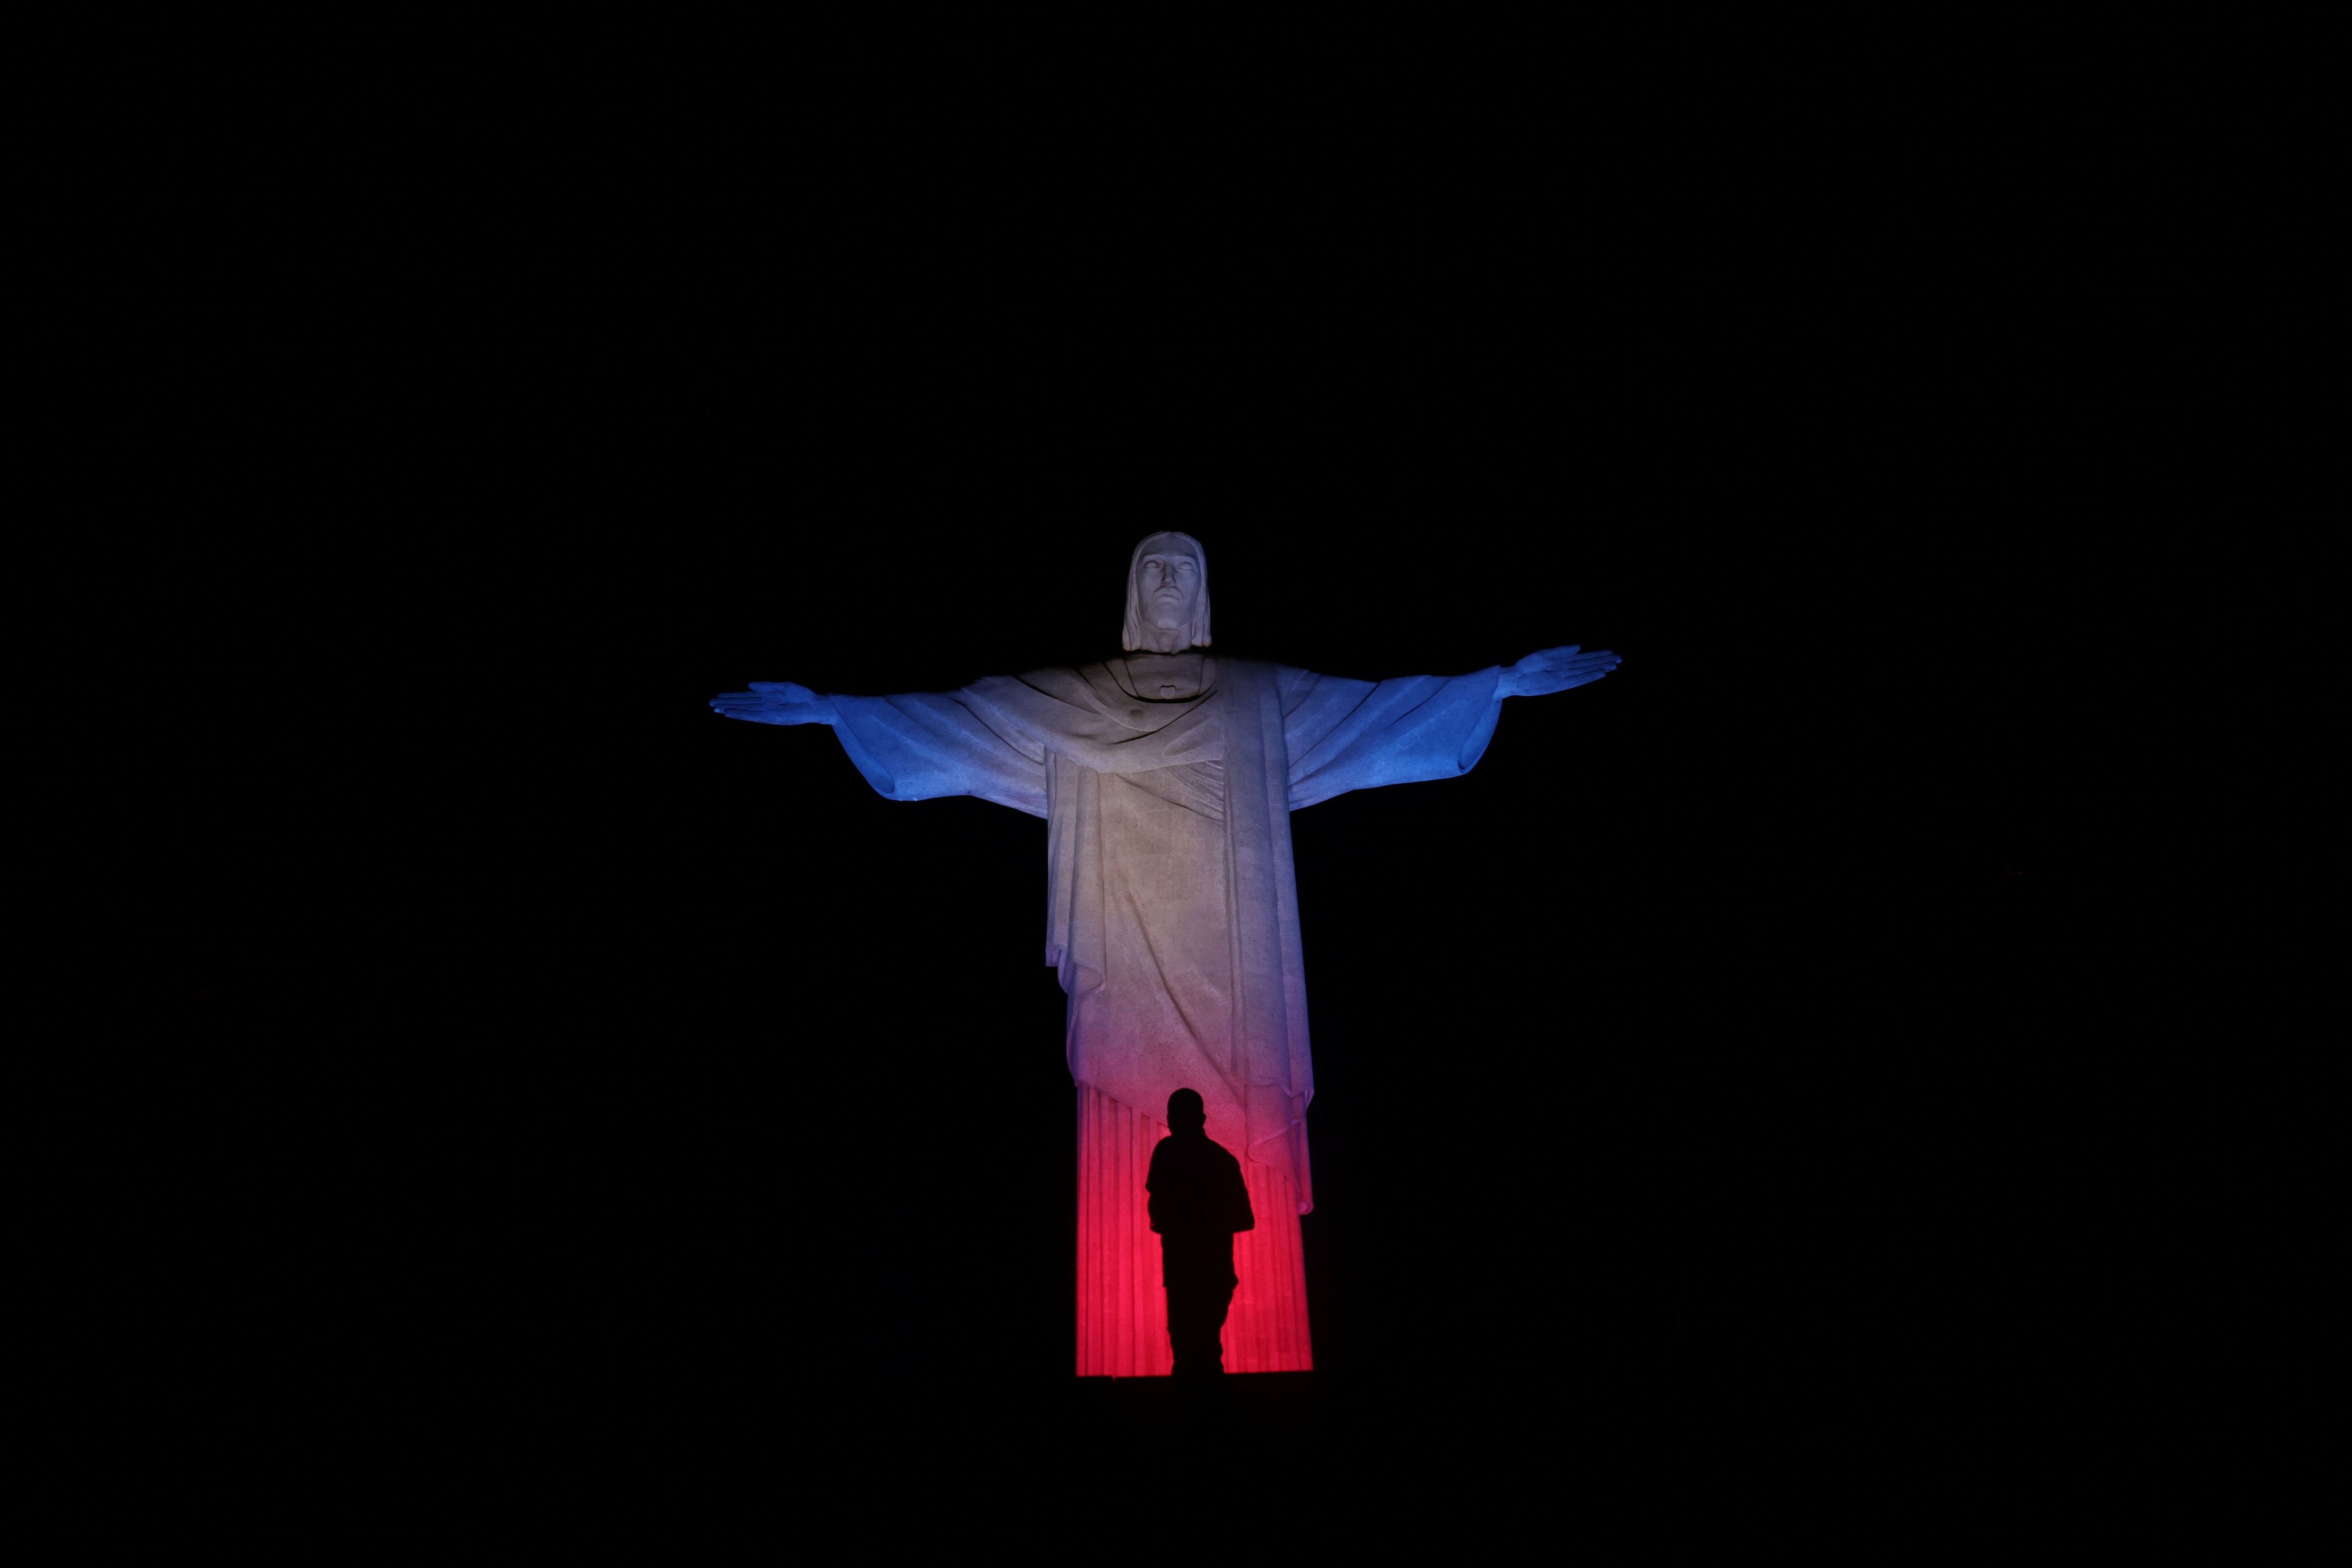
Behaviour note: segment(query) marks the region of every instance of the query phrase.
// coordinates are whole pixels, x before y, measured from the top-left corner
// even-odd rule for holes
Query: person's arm
[[[1226,1173],[1225,1211],[1226,1227],[1236,1233],[1255,1230],[1255,1216],[1244,1175],[1237,1161],[1230,1165]]]

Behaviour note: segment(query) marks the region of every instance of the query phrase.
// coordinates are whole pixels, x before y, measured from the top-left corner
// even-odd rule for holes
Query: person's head
[[[1206,1119],[1205,1105],[1202,1096],[1192,1088],[1182,1088],[1172,1092],[1169,1099],[1167,1110],[1167,1123],[1174,1133],[1200,1132],[1204,1127]]]
[[[1150,649],[1169,653],[1210,643],[1210,604],[1206,583],[1205,554],[1197,540],[1183,532],[1165,531],[1148,536],[1136,546],[1130,563],[1122,647],[1129,651]]]

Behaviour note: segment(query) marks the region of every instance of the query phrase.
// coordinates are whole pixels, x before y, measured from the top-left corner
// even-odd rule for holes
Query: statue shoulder
[[[1054,667],[1013,676],[990,678],[974,683],[968,690],[992,700],[1031,702],[1042,698],[1073,706],[1108,711],[1124,708],[1130,700],[1108,660],[1097,660],[1067,667]],[[1287,695],[1317,680],[1312,672],[1268,661],[1233,658],[1213,655],[1215,686],[1225,689],[1241,681],[1273,689]]]
[[[974,683],[967,689],[984,695],[1040,695],[1065,702],[1086,705],[1088,692],[1095,689],[1097,681],[1108,679],[1099,663],[1088,666],[1057,667],[1026,672],[1017,676],[989,677]]]
[[[1312,673],[1297,668],[1273,661],[1227,657],[1212,653],[1222,684],[1234,672],[1244,672],[1258,679],[1286,686],[1299,680],[1314,679]]]
[[[1315,672],[1279,662],[1254,660],[1234,660],[1233,665],[1248,668],[1258,682],[1289,699],[1310,687],[1320,679]]]
[[[1075,666],[1035,672],[1022,679],[1069,704],[1104,710],[1125,706],[1127,700],[1107,661],[1096,660]]]

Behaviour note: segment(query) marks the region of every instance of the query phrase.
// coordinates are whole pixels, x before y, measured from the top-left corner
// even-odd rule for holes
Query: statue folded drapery
[[[1148,1116],[1187,1086],[1204,1095],[1209,1137],[1286,1177],[1302,1214],[1313,1206],[1304,1118],[1314,1089],[1287,812],[1357,788],[1460,775],[1476,763],[1496,724],[1498,668],[1460,677],[1358,681],[1251,661],[1203,658],[1199,693],[1175,700],[1143,696],[1123,659],[982,681],[955,693],[833,699],[842,744],[876,791],[897,801],[972,794],[1048,819],[1049,902],[1046,954],[1069,997],[1066,1049],[1074,1079]]]

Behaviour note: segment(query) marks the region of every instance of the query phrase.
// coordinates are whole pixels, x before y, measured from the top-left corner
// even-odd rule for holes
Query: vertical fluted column
[[[1171,1365],[1158,1237],[1150,1230],[1146,1181],[1152,1147],[1168,1133],[1165,1125],[1083,1084],[1077,1094],[1079,1171],[1076,1373],[1087,1376],[1167,1376]],[[1245,1159],[1243,1167],[1257,1226],[1235,1237],[1235,1271],[1240,1279],[1223,1336],[1225,1368],[1232,1373],[1307,1371],[1312,1365],[1297,1199],[1286,1174]]]

